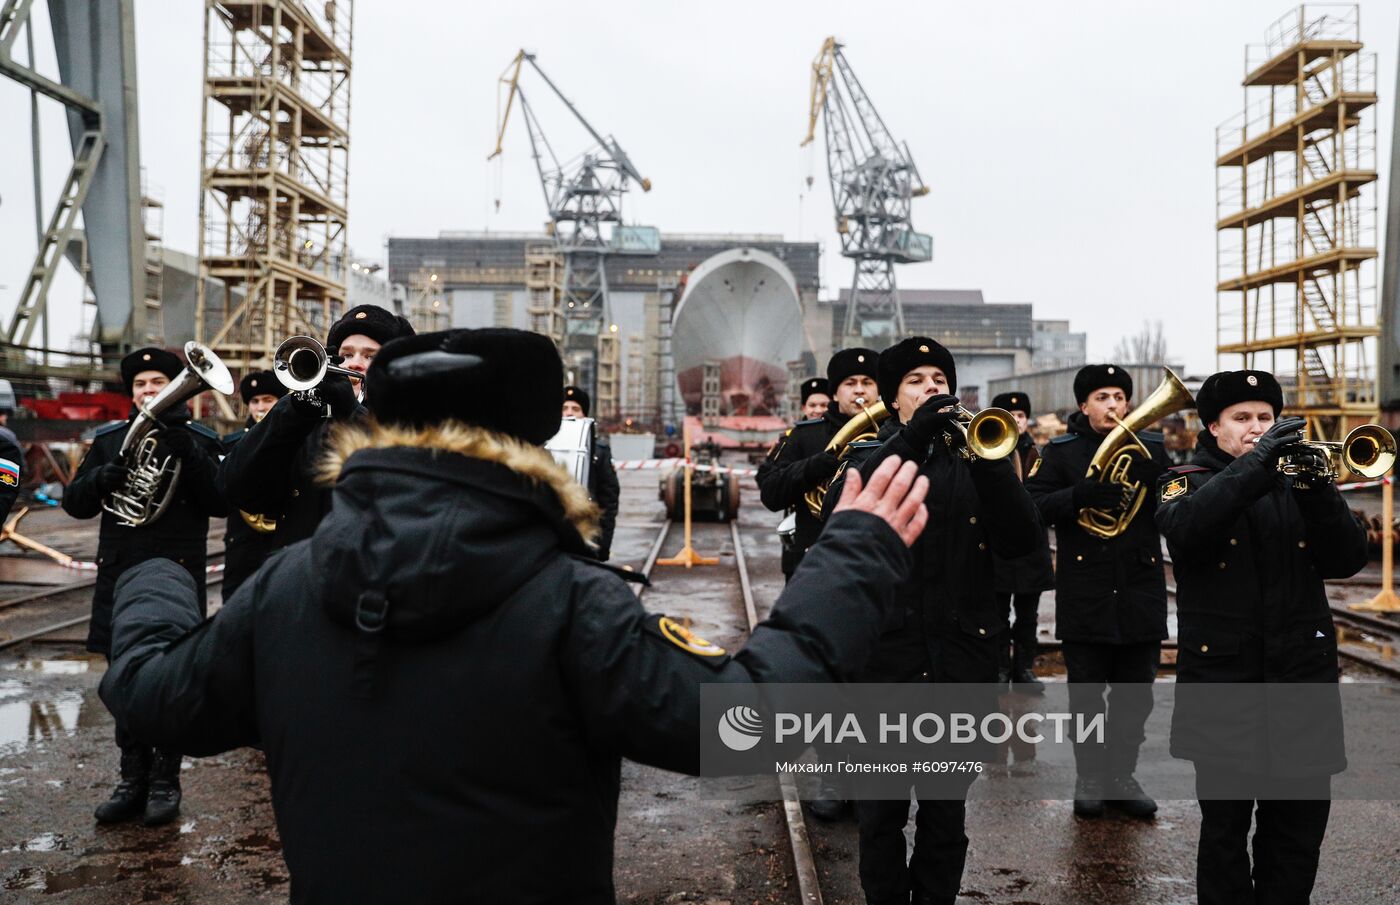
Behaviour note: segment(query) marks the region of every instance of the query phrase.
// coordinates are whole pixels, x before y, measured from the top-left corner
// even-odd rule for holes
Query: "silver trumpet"
[[[274,354],[273,370],[276,377],[289,391],[307,394],[316,399],[315,390],[328,374],[336,374],[353,380],[362,381],[364,376],[358,372],[330,364],[328,355],[323,345],[315,338],[305,335],[295,335],[281,343]]]
[[[186,360],[185,370],[153,399],[141,406],[123,441],[118,458],[128,466],[126,482],[103,501],[103,509],[118,517],[121,524],[134,527],[148,525],[159,519],[172,501],[178,485],[182,462],[172,455],[157,459],[157,439],[163,427],[158,419],[162,414],[208,389],[227,395],[234,391],[234,382],[228,369],[207,346],[191,341],[184,345]]]

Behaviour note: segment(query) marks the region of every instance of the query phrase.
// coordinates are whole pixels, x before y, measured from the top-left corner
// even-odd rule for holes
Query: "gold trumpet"
[[[1019,428],[1012,414],[1004,409],[989,407],[974,414],[960,404],[956,407],[959,417],[953,424],[961,431],[964,440],[963,457],[991,460],[999,460],[1011,454],[1016,447],[1019,437]]]
[[[1342,441],[1326,441],[1306,440],[1292,448],[1299,451],[1279,457],[1277,470],[1289,476],[1307,475],[1335,480],[1343,468],[1361,477],[1375,478],[1388,474],[1397,459],[1397,445],[1394,435],[1384,427],[1374,424],[1366,424],[1353,428]],[[1326,464],[1320,467],[1316,464],[1319,459]]]
[[[1164,368],[1165,375],[1162,381],[1143,403],[1122,419],[1113,416],[1118,425],[1104,438],[1092,459],[1086,474],[1087,478],[1121,485],[1126,503],[1119,509],[1104,509],[1086,508],[1079,511],[1077,522],[1087,533],[1108,540],[1122,534],[1139,510],[1149,489],[1127,475],[1135,457],[1151,458],[1150,452],[1135,434],[1169,414],[1195,404],[1191,394],[1171,370]]]

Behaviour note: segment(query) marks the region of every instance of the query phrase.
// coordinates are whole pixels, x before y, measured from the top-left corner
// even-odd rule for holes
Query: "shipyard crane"
[[[633,181],[647,192],[651,187],[613,136],[600,134],[539,66],[534,55],[521,49],[499,79],[508,89],[497,127],[497,143],[488,160],[501,156],[506,127],[517,100],[525,123],[550,219],[548,228],[563,264],[563,278],[549,323],[562,325],[563,336],[555,335],[566,355],[580,364],[579,382],[603,391],[600,374],[610,349],[615,353],[606,269],[607,256],[614,254],[656,255],[659,251],[659,233],[655,228],[622,225],[622,197]],[[562,164],[549,143],[520,81],[526,63],[596,142],[578,156]],[[606,404],[609,393],[600,391],[595,397]],[[589,353],[596,355],[590,366]]]
[[[843,257],[853,258],[856,263],[843,334],[847,344],[896,339],[904,333],[904,321],[895,276],[895,263],[928,262],[932,256],[932,237],[913,231],[910,218],[911,199],[928,193],[906,144],[895,140],[851,68],[835,38],[827,37],[812,65],[809,128],[802,146],[813,142],[818,119],[824,114],[828,169]]]

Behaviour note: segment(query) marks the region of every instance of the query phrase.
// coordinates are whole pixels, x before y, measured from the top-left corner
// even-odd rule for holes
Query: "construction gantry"
[[[306,4],[293,0],[206,0],[204,56],[205,63],[201,187],[200,281],[198,285],[196,334],[236,372],[269,367],[275,347],[293,333],[323,336],[329,323],[344,310],[348,264],[346,226],[353,0]],[[223,293],[209,292],[209,277],[223,281]],[[225,417],[233,414],[221,396]]]
[[[1338,441],[1353,426],[1377,419],[1375,345],[1379,330],[1376,302],[1376,55],[1363,53],[1357,5],[1302,5],[1268,27],[1265,44],[1246,48],[1244,111],[1217,127],[1217,362],[1220,367],[1262,368],[1276,373],[1286,388],[1287,411],[1306,417],[1312,438]]]

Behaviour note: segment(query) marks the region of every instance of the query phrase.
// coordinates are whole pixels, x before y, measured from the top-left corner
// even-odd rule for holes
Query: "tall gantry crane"
[[[567,361],[576,368],[576,381],[593,390],[603,416],[616,412],[617,337],[610,306],[606,267],[607,257],[614,254],[656,255],[659,251],[659,232],[655,228],[622,225],[622,197],[633,181],[647,192],[651,188],[614,137],[601,135],[540,68],[534,55],[521,49],[499,79],[509,89],[497,125],[497,143],[488,160],[500,156],[506,128],[517,99],[526,127],[550,219],[547,229],[563,262],[562,279],[545,304],[532,299],[532,328],[553,335]],[[549,142],[520,82],[524,65],[529,65],[596,143],[579,155],[561,164]]]
[[[895,274],[895,263],[928,262],[932,256],[932,236],[913,231],[910,218],[912,199],[928,193],[906,144],[895,140],[857,78],[834,37],[827,38],[812,65],[809,129],[802,146],[814,141],[818,119],[824,113],[828,168],[843,256],[854,259],[856,264],[843,333],[847,344],[897,339],[905,331]]]

